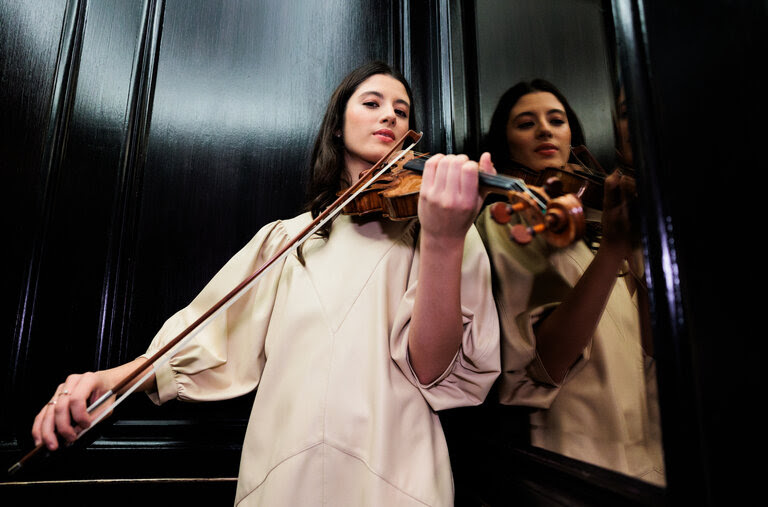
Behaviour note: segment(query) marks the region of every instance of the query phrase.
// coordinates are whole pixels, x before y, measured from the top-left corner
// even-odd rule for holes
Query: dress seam
[[[269,469],[262,479],[258,484],[257,484],[240,499],[235,505],[238,505],[249,496],[263,485],[270,475],[275,469],[287,461],[319,445],[324,445],[324,441],[320,441],[303,448],[288,456],[287,456],[280,460],[272,466]]]
[[[334,449],[363,463],[370,472],[381,480],[404,495],[424,505],[431,505],[428,503],[420,499],[405,491],[384,477],[371,467],[371,466],[366,460],[359,456],[326,441],[325,440],[324,444]]]

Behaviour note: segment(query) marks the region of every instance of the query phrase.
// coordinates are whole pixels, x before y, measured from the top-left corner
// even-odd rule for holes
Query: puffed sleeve
[[[492,269],[493,289],[500,320],[502,377],[499,389],[500,403],[538,408],[548,408],[557,396],[563,384],[558,384],[551,379],[537,352],[534,328],[536,322],[555,308],[570,293],[571,285],[551,262],[564,254],[552,252],[542,237],[537,237],[528,245],[519,245],[510,240],[507,226],[496,223],[490,216],[490,209],[486,208],[478,218],[476,225],[488,252]],[[580,370],[589,358],[591,347],[591,340],[575,364],[571,367],[563,383],[567,382],[568,378]]]
[[[276,264],[249,291],[212,321],[178,352],[171,352],[172,358],[156,369],[157,391],[148,394],[158,404],[174,398],[195,401],[207,401],[233,398],[255,389],[258,384],[265,361],[264,343],[282,266]],[[261,229],[211,280],[187,307],[179,311],[166,321],[151,343],[143,357],[149,357],[165,345],[278,252],[289,239],[281,222],[274,222]]]
[[[413,260],[407,291],[398,308],[390,340],[392,358],[411,383],[418,388],[434,411],[463,406],[477,405],[482,403],[500,371],[498,319],[491,290],[490,268],[487,255],[474,225],[469,230],[465,241],[462,265],[461,290],[461,307],[463,327],[463,334],[460,348],[451,363],[439,377],[428,385],[421,384],[413,370],[408,355],[408,332],[414,306],[418,276],[419,252],[417,247]]]

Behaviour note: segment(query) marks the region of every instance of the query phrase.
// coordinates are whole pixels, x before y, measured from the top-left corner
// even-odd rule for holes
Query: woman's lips
[[[557,155],[558,151],[557,147],[551,144],[543,144],[538,146],[535,150],[535,152],[541,155],[546,156],[550,156]]]
[[[377,138],[385,142],[391,142],[395,141],[395,137],[393,131],[386,129],[380,129],[373,133]]]

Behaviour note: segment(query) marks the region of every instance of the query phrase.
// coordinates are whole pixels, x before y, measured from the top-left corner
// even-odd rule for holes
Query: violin
[[[508,202],[498,202],[492,205],[492,216],[497,222],[507,224],[514,213],[520,214],[529,225],[516,225],[511,227],[510,238],[520,244],[528,244],[535,235],[543,235],[550,244],[558,248],[568,246],[582,236],[585,230],[585,221],[581,202],[575,195],[567,193],[551,199],[545,189],[527,185],[522,179],[479,172],[480,193],[484,198],[493,193],[504,196]],[[421,176],[427,159],[416,153],[407,153],[393,167],[353,201],[342,209],[342,214],[362,216],[375,213],[392,220],[408,220],[418,216],[418,204]]]
[[[411,150],[403,154],[399,164],[392,165],[391,170],[380,176],[377,180],[342,209],[342,214],[360,216],[372,214],[377,214],[395,221],[412,219],[418,216],[417,205],[421,181],[420,173],[404,168],[403,164],[415,159],[418,155]],[[365,177],[366,172],[362,172],[361,178]]]

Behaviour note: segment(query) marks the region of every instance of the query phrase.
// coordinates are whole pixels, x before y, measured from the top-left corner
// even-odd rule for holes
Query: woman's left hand
[[[489,153],[484,153],[481,157],[479,163],[471,160],[465,155],[435,155],[426,162],[421,184],[418,208],[418,212],[422,233],[443,240],[463,240],[467,231],[475,219],[482,205],[483,199],[478,190],[478,171],[495,174]]]

